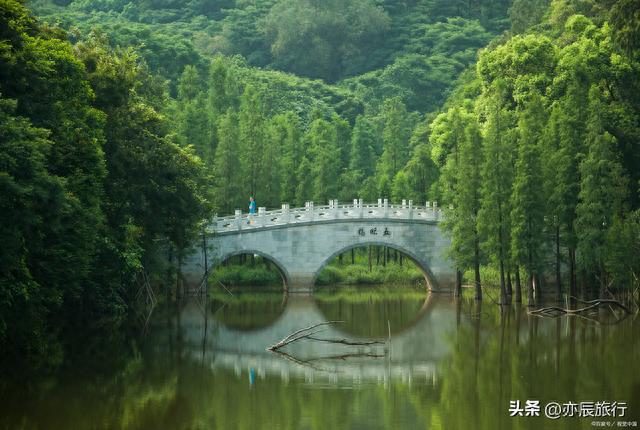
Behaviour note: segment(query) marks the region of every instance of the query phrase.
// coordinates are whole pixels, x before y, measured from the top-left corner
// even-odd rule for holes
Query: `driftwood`
[[[348,345],[351,346],[368,346],[378,344],[384,344],[384,342],[370,340],[362,341],[357,341],[345,339],[328,339],[315,337],[315,335],[323,331],[325,329],[316,329],[319,327],[337,323],[341,323],[344,321],[327,321],[310,326],[296,331],[287,336],[275,344],[267,348],[268,351],[276,352],[285,346],[297,341],[304,339],[323,342]]]
[[[548,307],[532,310],[528,312],[531,315],[555,317],[562,315],[573,315],[580,316],[580,314],[596,309],[602,306],[607,306],[614,314],[615,312],[613,306],[623,310],[627,314],[632,314],[631,310],[620,302],[616,300],[608,299],[599,299],[588,301],[577,299],[575,299],[587,305],[581,308],[573,309],[557,307],[556,306]]]

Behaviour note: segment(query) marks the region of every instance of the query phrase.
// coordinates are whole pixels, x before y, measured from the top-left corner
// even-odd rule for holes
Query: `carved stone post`
[[[240,210],[235,210],[234,217],[235,215],[235,222],[237,230],[242,230],[242,219],[241,214],[242,216],[242,211]]]

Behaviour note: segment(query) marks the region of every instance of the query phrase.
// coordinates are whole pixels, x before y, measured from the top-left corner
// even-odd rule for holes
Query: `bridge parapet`
[[[241,210],[236,210],[234,216],[215,217],[207,229],[219,233],[279,226],[300,223],[319,223],[342,219],[369,219],[411,220],[422,221],[439,222],[442,218],[443,214],[436,202],[426,202],[425,206],[414,206],[412,200],[402,200],[402,204],[389,204],[388,199],[378,199],[378,203],[365,203],[360,199],[354,199],[353,204],[341,204],[336,200],[331,200],[328,205],[315,206],[313,202],[307,202],[303,208],[290,208],[289,204],[283,204],[281,209],[267,211],[265,207],[260,207],[257,214],[243,214]]]

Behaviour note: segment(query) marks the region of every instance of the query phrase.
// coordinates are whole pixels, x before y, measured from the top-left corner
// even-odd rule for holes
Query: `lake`
[[[544,318],[528,315],[526,306],[503,309],[487,300],[480,305],[471,300],[415,292],[400,294],[359,289],[355,294],[328,291],[314,296],[253,292],[209,300],[190,298],[177,307],[155,310],[115,346],[92,347],[73,363],[45,378],[1,382],[0,429],[445,429],[584,429],[604,426],[629,427],[640,420],[640,346],[638,317],[633,315],[616,322],[607,309],[589,318],[572,317]],[[312,328],[313,336],[289,344],[277,353],[265,349],[298,330],[328,321],[337,322]]]

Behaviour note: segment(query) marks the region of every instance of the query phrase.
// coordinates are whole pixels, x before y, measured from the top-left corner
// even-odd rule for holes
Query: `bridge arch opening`
[[[286,291],[289,284],[289,275],[285,267],[273,257],[258,250],[244,250],[236,252],[228,253],[212,265],[211,278],[214,285],[221,285],[234,287],[259,288],[267,290],[281,290]]]
[[[400,278],[393,276],[393,265],[400,268],[413,267],[420,275],[407,280],[415,286],[418,282],[430,291],[436,284],[435,277],[428,266],[409,250],[401,246],[384,242],[371,242],[360,243],[344,247],[334,252],[322,262],[313,277],[314,290],[323,285],[343,284],[345,280],[335,275],[340,272],[340,266],[344,265],[345,261],[355,263],[351,266],[356,266],[356,260],[360,267],[359,271],[362,276],[347,279],[348,284],[373,284],[380,283],[380,266],[385,267],[390,266],[387,271],[391,276],[385,281],[392,283],[407,277],[405,272]],[[369,273],[374,273],[374,266],[378,276],[367,277],[366,273],[362,273],[363,268]]]

